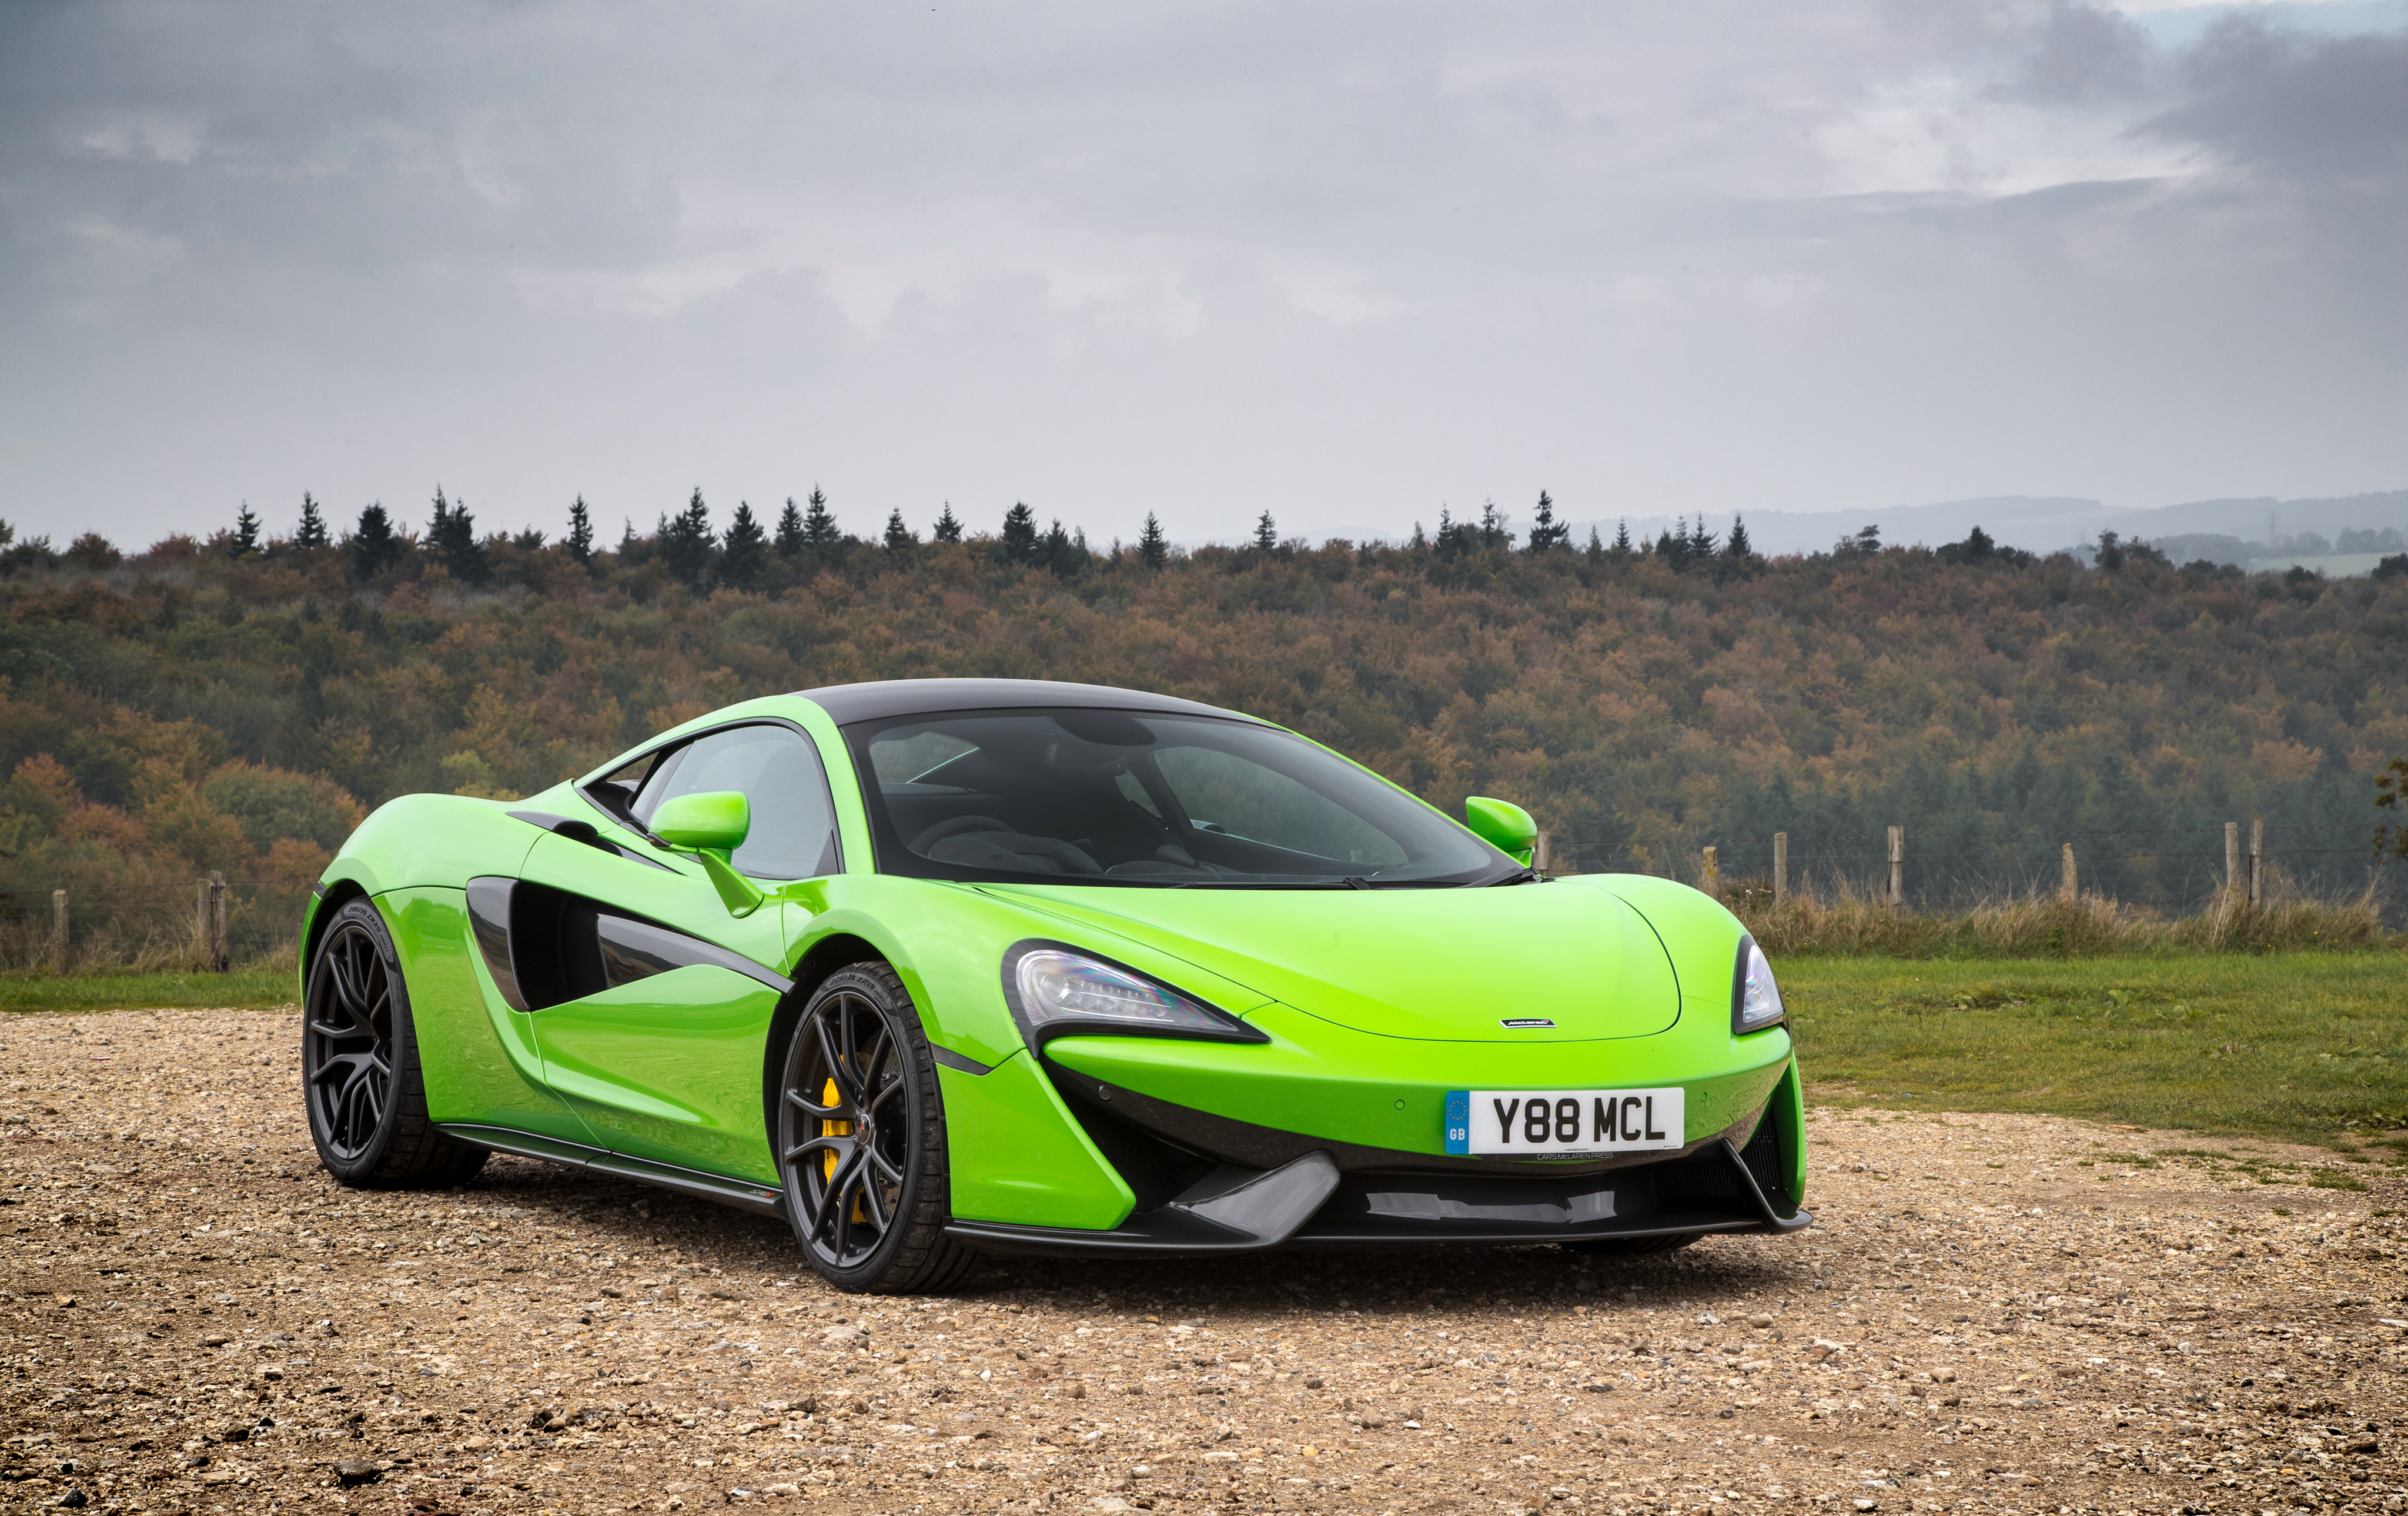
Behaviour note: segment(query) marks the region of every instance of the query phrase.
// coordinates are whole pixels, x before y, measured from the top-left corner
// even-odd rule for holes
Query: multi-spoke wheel
[[[797,1236],[816,1271],[841,1289],[902,1293],[951,1286],[967,1273],[975,1256],[943,1235],[949,1206],[942,1111],[933,1058],[908,992],[886,964],[864,962],[839,970],[820,985],[793,1031],[781,1079],[777,1140],[787,1206]]]
[[[303,1010],[303,1086],[311,1133],[325,1168],[346,1184],[379,1186],[438,1185],[460,1182],[482,1165],[487,1151],[448,1139],[429,1121],[407,989],[389,933],[376,907],[363,899],[340,907],[322,935],[311,964]]]

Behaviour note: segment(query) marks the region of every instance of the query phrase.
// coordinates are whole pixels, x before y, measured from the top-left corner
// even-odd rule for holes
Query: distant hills
[[[2361,548],[2361,554],[2408,549],[2408,489],[2339,498],[2242,498],[2212,499],[2145,510],[2110,507],[2095,499],[2063,497],[1989,497],[1915,506],[1819,513],[1742,512],[1756,550],[1770,555],[1827,551],[1838,538],[1878,525],[1885,544],[1938,544],[1963,539],[1978,524],[2000,543],[2038,553],[2088,550],[2103,529],[2157,543],[2180,562],[2196,557],[2261,567],[2341,554],[2344,533],[2401,534],[2391,544]],[[1634,540],[1672,529],[1679,518],[1670,514],[1627,518]],[[1592,527],[1610,541],[1622,517],[1574,521],[1573,541],[1584,542]],[[1705,513],[1702,518],[1710,530],[1727,534],[1733,519],[1730,513]]]

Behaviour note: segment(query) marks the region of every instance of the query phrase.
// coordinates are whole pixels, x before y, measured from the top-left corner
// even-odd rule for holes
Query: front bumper
[[[1217,1171],[1182,1195],[1106,1232],[956,1220],[947,1233],[983,1252],[1004,1256],[1157,1256],[1258,1252],[1276,1249],[1327,1249],[1583,1242],[1721,1233],[1787,1234],[1812,1226],[1813,1218],[1763,1187],[1764,1159],[1720,1138],[1684,1158],[1598,1175],[1555,1180],[1381,1174],[1371,1170],[1340,1177],[1324,1155],[1311,1154],[1275,1171],[1240,1171],[1254,1187],[1275,1191],[1266,1211],[1306,1214],[1299,1225],[1256,1229],[1217,1221],[1208,1206],[1230,1187],[1232,1176]]]
[[[1749,1103],[1737,1119],[1670,1153],[1650,1152],[1584,1161],[1501,1162],[1349,1143],[1225,1117],[1113,1083],[1047,1059],[1045,1073],[1092,1142],[1128,1184],[1136,1203],[1118,1227],[1097,1230],[956,1219],[948,1234],[984,1252],[1012,1256],[1205,1255],[1273,1249],[1570,1243],[1718,1233],[1789,1234],[1813,1224],[1792,1192],[1801,1134],[1794,1066],[1780,1065],[1769,1097],[1762,1077],[1745,1078]]]

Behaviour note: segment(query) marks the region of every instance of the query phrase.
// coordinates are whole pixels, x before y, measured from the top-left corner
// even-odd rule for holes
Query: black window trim
[[[577,791],[588,802],[656,846],[667,847],[633,814],[598,792],[609,775],[646,758],[656,759],[654,768],[646,773],[645,787],[666,774],[657,760],[666,759],[672,770],[691,744],[712,736],[750,727],[777,727],[789,730],[804,743],[816,760],[828,807],[831,843],[836,852],[835,867],[824,874],[806,874],[797,878],[831,877],[845,873],[845,855],[840,813],[835,799],[829,763],[806,727],[787,717],[755,715],[684,734],[624,755],[576,783]],[[794,882],[781,876],[748,874],[744,876],[781,883]]]

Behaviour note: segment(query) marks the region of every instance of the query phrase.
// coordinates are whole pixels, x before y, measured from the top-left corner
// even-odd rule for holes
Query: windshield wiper
[[[1202,888],[1297,890],[1362,888],[1370,887],[1359,881],[1334,878],[1305,881],[1287,881],[1257,878],[1254,879],[1212,879],[1182,881],[1166,884],[1160,888],[1175,889]]]
[[[1503,876],[1486,882],[1484,888],[1543,882],[1545,878],[1533,868],[1524,867]]]

